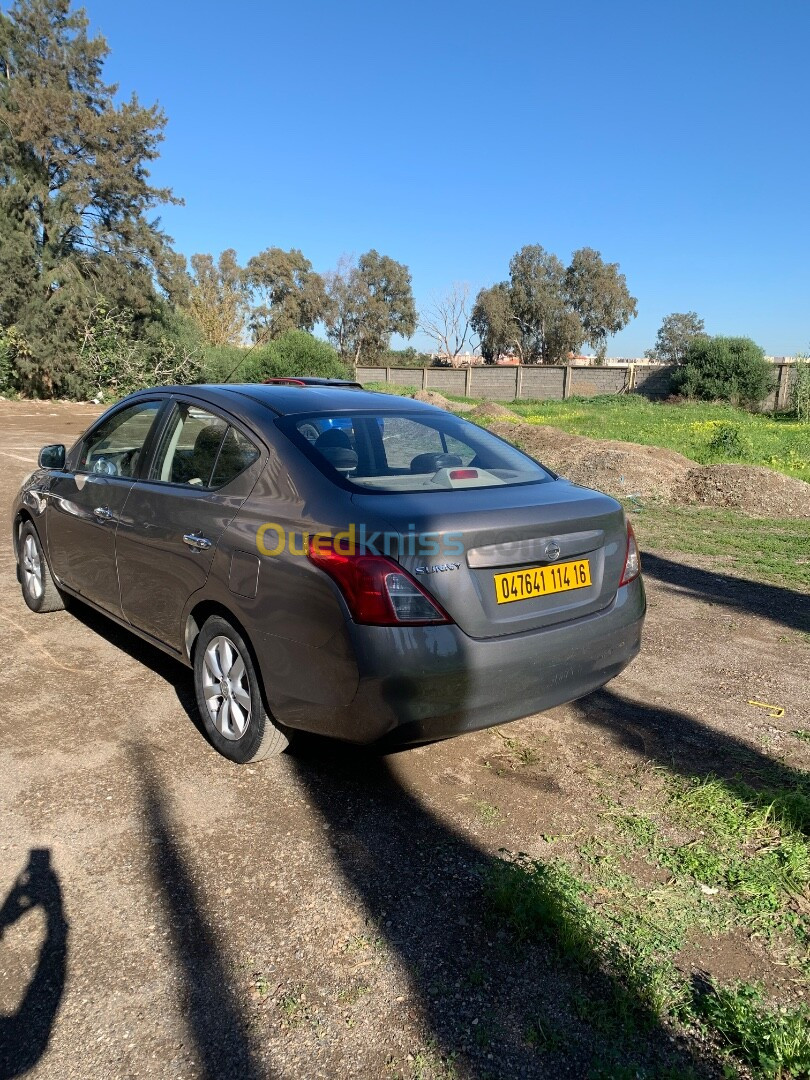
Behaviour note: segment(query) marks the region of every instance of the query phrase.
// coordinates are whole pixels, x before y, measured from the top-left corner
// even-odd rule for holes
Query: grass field
[[[585,974],[601,972],[599,991],[581,995],[581,1018],[601,1032],[619,1060],[598,1075],[618,1079],[651,1075],[631,1065],[634,1040],[655,1021],[688,1030],[712,1045],[729,1077],[748,1076],[786,1080],[810,1075],[810,1014],[805,1003],[776,1004],[794,996],[786,987],[801,988],[810,973],[807,948],[810,923],[805,902],[810,875],[807,829],[810,824],[810,785],[797,771],[786,787],[785,777],[775,775],[775,786],[755,789],[743,781],[694,776],[674,778],[644,765],[625,777],[604,776],[598,832],[586,838],[566,835],[544,837],[554,854],[543,860],[508,854],[493,868],[486,885],[489,905],[519,940],[545,939],[553,943],[563,961]],[[712,941],[753,941],[787,984],[778,995],[756,983],[690,979],[682,957]],[[530,1035],[542,1045],[554,1036],[554,1026],[540,1017]],[[666,1076],[688,1077],[679,1071]]]
[[[810,482],[810,425],[788,417],[754,414],[722,404],[698,403],[671,404],[651,402],[636,395],[613,395],[589,399],[543,402],[510,402],[507,406],[532,423],[548,424],[572,433],[594,438],[615,439],[669,448],[703,464],[734,462],[767,466]]]
[[[723,566],[744,576],[775,583],[799,590],[810,591],[810,520],[756,518],[733,511],[708,507],[679,507],[628,500],[625,505],[642,549],[677,552],[683,555],[708,555],[722,558]]]

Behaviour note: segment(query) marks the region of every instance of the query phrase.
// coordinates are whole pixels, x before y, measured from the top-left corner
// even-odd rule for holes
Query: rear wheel
[[[36,530],[30,522],[26,522],[21,530],[19,540],[19,560],[21,589],[26,604],[33,611],[39,613],[48,613],[63,609],[65,605],[64,600],[56,585],[52,576]]]
[[[223,618],[215,616],[206,621],[195,644],[194,663],[194,680],[198,708],[210,741],[221,754],[238,764],[252,762],[283,752],[289,744],[289,737],[281,727],[275,723],[265,709],[258,679],[249,649],[241,635]]]

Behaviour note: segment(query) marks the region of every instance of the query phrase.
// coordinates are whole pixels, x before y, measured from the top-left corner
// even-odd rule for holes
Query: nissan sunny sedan
[[[570,484],[495,435],[450,413],[409,399],[368,392],[355,384],[301,379],[264,384],[170,387],[141,391],[113,406],[68,450],[59,444],[42,448],[37,469],[23,484],[13,508],[13,540],[23,597],[33,612],[54,612],[76,597],[191,667],[200,714],[213,746],[232,761],[247,763],[283,751],[297,729],[361,743],[417,744],[514,720],[584,696],[614,678],[637,655],[646,606],[636,542],[619,502],[601,493]]]

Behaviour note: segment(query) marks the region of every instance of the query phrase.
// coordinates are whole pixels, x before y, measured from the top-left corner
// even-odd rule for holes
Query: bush
[[[712,455],[731,458],[739,458],[745,456],[745,446],[738,427],[730,424],[720,424],[709,441],[707,448]]]
[[[793,409],[798,420],[806,422],[810,421],[810,356],[797,356],[791,396]]]
[[[673,390],[689,397],[707,400],[724,400],[736,405],[751,407],[759,403],[773,390],[775,380],[773,368],[764,358],[764,351],[749,338],[719,336],[694,339],[688,346],[684,365],[676,372],[673,381]]]
[[[328,343],[300,330],[293,330],[266,345],[251,350],[232,347],[210,348],[206,350],[204,365],[204,379],[211,382],[224,381],[230,373],[230,382],[260,382],[267,378],[280,378],[304,376],[341,379],[351,378],[351,371],[341,362],[337,353]]]
[[[2,332],[0,332],[0,393],[4,393],[12,389],[12,377],[14,368],[12,347],[10,343]]]
[[[72,390],[75,396],[106,400],[120,398],[134,391],[151,386],[191,383],[197,380],[200,372],[202,351],[198,334],[188,320],[166,308],[157,312],[155,318],[144,328],[138,327],[132,313],[125,309],[109,308],[100,300],[88,318],[77,364],[74,368]]]

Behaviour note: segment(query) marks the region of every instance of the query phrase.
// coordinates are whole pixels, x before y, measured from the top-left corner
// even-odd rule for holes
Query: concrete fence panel
[[[653,400],[662,400],[672,393],[674,368],[633,364],[619,364],[597,367],[545,365],[481,366],[454,369],[438,367],[415,368],[358,366],[356,376],[359,383],[388,382],[417,389],[424,387],[441,393],[502,401],[519,399],[559,400],[573,396],[590,396],[634,392]],[[774,390],[759,408],[764,411],[789,409],[793,383],[796,377],[795,363],[774,363]]]
[[[517,366],[511,367],[484,366],[471,368],[471,396],[478,398],[499,401],[515,400],[517,390],[518,370]]]
[[[622,392],[627,387],[629,370],[625,367],[573,367],[571,371],[571,386],[570,395],[589,397],[607,394],[614,394]]]
[[[442,393],[448,393],[461,396],[466,396],[466,369],[458,369],[435,367],[437,368],[427,368],[427,377],[426,388]],[[474,396],[479,396],[476,391]]]
[[[520,369],[521,380],[520,398],[545,400],[552,399],[562,399],[565,395],[565,384],[566,368],[562,366],[548,366],[526,365]]]

